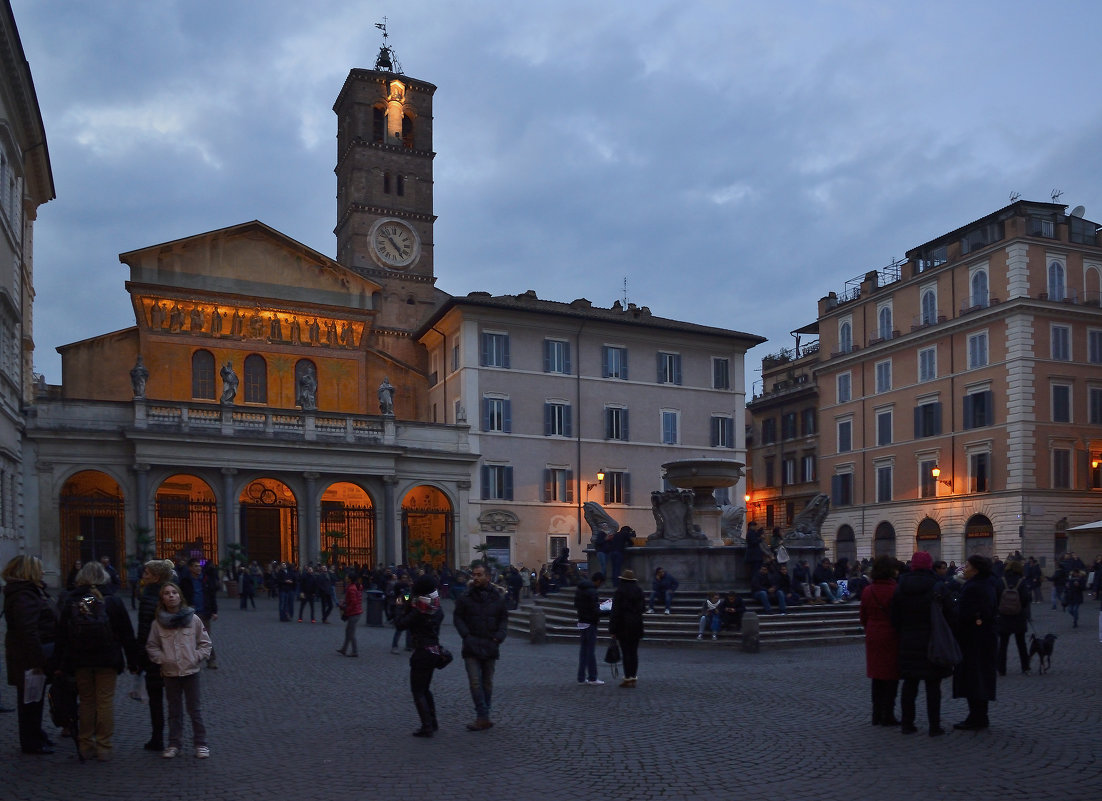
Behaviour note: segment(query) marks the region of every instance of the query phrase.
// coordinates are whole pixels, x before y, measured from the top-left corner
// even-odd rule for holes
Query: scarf
[[[180,628],[189,626],[194,615],[194,609],[182,605],[176,613],[171,613],[164,609],[159,609],[157,613],[157,619],[160,624],[167,628]]]

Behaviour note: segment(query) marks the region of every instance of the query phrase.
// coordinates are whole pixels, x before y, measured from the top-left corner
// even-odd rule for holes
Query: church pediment
[[[258,302],[275,301],[313,307],[324,306],[366,311],[372,310],[372,294],[380,289],[379,285],[300,243],[259,222],[248,223],[121,254],[120,261],[131,268],[130,284],[141,286],[143,292],[151,290],[169,293],[194,293],[206,296],[230,296],[253,299]]]

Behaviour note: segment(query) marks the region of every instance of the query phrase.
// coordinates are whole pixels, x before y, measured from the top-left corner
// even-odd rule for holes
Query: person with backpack
[[[164,750],[164,728],[165,722],[164,685],[159,666],[149,659],[144,647],[155,619],[162,587],[167,583],[175,580],[174,565],[171,560],[154,559],[145,563],[140,582],[138,625],[136,639],[139,650],[140,666],[143,670],[150,714],[152,734],[150,740],[145,743],[144,749],[159,752]]]
[[[996,580],[996,585],[998,597],[997,606],[996,630],[999,637],[999,646],[997,667],[1000,676],[1006,676],[1008,647],[1011,637],[1015,639],[1022,675],[1030,675],[1030,660],[1025,641],[1025,633],[1031,617],[1031,595],[1028,581],[1025,577],[1022,563],[1017,561],[1006,562],[1003,577]]]
[[[62,601],[55,651],[55,660],[61,671],[74,676],[79,699],[78,749],[85,759],[96,758],[100,761],[110,761],[113,751],[112,739],[114,731],[114,697],[118,676],[128,664],[133,672],[137,670],[138,660],[134,630],[124,601],[110,591],[110,578],[101,562],[89,562],[83,566],[75,581],[75,588]]]

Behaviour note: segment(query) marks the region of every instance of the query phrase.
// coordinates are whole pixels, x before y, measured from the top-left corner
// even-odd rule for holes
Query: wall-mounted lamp
[[[591,491],[595,487],[603,483],[605,476],[605,471],[601,468],[597,473],[597,481],[594,483],[587,483],[587,492]]]
[[[1101,464],[1102,466],[1102,460],[1097,456],[1091,460],[1091,465],[1092,469],[1098,469]]]
[[[941,470],[939,466],[932,467],[931,473],[932,477],[940,483],[952,489],[952,481],[949,479],[940,479]]]
[[[744,502],[748,505],[751,501],[751,497],[749,494],[745,494],[747,495],[744,495]]]

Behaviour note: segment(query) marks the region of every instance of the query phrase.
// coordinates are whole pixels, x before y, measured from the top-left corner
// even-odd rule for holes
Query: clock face
[[[397,269],[408,267],[418,258],[420,247],[419,238],[414,230],[399,220],[387,219],[377,222],[373,227],[371,237],[372,250],[377,260],[385,267]]]

